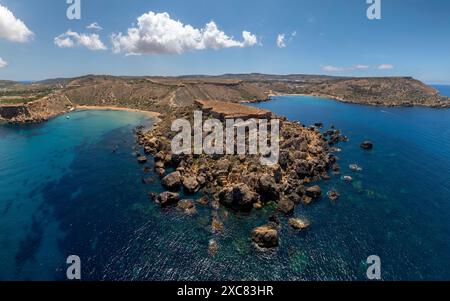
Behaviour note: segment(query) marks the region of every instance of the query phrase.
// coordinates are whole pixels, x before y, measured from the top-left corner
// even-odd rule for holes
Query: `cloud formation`
[[[100,39],[99,34],[86,34],[82,33],[82,34],[68,30],[67,32],[60,35],[54,38],[54,42],[57,46],[61,48],[84,47],[90,50],[96,51],[101,50],[106,50],[107,48]]]
[[[285,48],[286,46],[285,38],[285,34],[278,34],[276,42],[278,48]]]
[[[13,42],[17,42],[22,43],[29,41],[35,34],[30,30],[28,28],[21,20],[16,18],[10,10],[0,4],[0,38],[3,38]]]
[[[394,66],[390,64],[382,64],[378,66],[377,65],[376,69],[381,70],[390,70],[394,69]]]
[[[358,64],[350,67],[342,67],[330,65],[323,65],[322,64],[321,69],[326,72],[335,72],[354,71],[358,71],[367,70],[372,68],[378,70],[390,70],[394,68],[394,66],[389,64],[383,64],[373,67],[366,65],[362,64]]]
[[[278,48],[283,48],[287,47],[288,42],[290,43],[297,35],[297,31],[293,31],[290,35],[288,41],[286,39],[286,34],[282,33],[278,34],[276,41],[276,44]]]
[[[92,23],[85,28],[88,29],[97,31],[101,31],[103,29],[97,22],[93,22],[95,23]]]
[[[172,19],[168,13],[155,13],[151,11],[140,16],[137,20],[137,26],[128,29],[126,34],[119,33],[111,35],[111,40],[114,53],[124,53],[128,55],[138,55],[145,54],[149,55],[162,54],[181,54],[187,51],[209,49],[216,49],[236,47],[242,48],[256,45],[258,41],[257,37],[253,34],[247,31],[242,32],[242,41],[236,40],[220,30],[214,21],[207,23],[203,28],[199,29],[190,25],[186,25],[177,20]]]
[[[8,64],[6,61],[4,61],[0,56],[0,68],[6,67]]]

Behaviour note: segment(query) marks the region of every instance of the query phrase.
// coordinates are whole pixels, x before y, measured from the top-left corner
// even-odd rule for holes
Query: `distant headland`
[[[337,77],[318,75],[271,75],[255,74],[229,74],[218,76],[203,76],[199,75],[172,77],[146,76],[133,77],[127,76],[89,75],[73,78],[60,78],[28,83],[9,81],[0,81],[0,118],[13,123],[40,122],[74,109],[78,106],[102,106],[134,109],[164,113],[173,108],[193,105],[197,99],[214,100],[229,102],[256,102],[269,100],[272,95],[300,94],[326,97],[349,103],[385,106],[421,106],[443,108],[450,107],[450,98],[440,95],[436,89],[410,77]]]

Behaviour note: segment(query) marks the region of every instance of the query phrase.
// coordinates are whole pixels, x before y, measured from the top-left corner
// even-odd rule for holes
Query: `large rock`
[[[252,232],[252,240],[255,244],[258,247],[264,249],[277,247],[279,244],[279,240],[278,233],[277,229],[276,229],[270,225],[264,225],[266,226],[262,226],[255,228]]]
[[[370,150],[373,149],[373,143],[370,141],[365,141],[359,146],[362,148],[366,150]]]
[[[160,194],[159,194],[157,198],[157,200],[161,206],[162,207],[166,207],[170,205],[177,204],[180,199],[180,197],[178,193],[168,192],[164,192]]]
[[[230,161],[227,159],[221,159],[215,164],[215,168],[217,168],[217,171],[221,173],[228,173],[230,169],[231,165]]]
[[[219,200],[223,205],[242,211],[249,211],[253,208],[253,204],[259,200],[259,196],[254,192],[245,184],[238,184],[231,187],[227,187],[222,190],[219,194]]]
[[[310,224],[309,220],[304,219],[292,218],[288,220],[288,222],[290,226],[294,229],[299,230],[304,230],[308,228],[309,228]]]
[[[319,198],[322,194],[322,192],[320,186],[316,185],[315,186],[309,187],[305,190],[305,192],[306,196],[310,197],[314,199],[315,199]]]
[[[148,157],[143,156],[139,156],[137,159],[137,161],[141,164],[142,164],[146,163],[148,159],[146,158]]]
[[[277,201],[279,198],[279,192],[274,177],[266,174],[267,175],[263,175],[259,180],[258,194],[259,192],[261,199],[261,200],[265,202],[270,201]]]
[[[183,185],[185,192],[190,193],[196,193],[199,189],[199,184],[196,177],[194,176],[185,176],[183,179]]]
[[[279,201],[278,204],[277,209],[287,215],[294,213],[295,205],[294,201],[285,196],[282,196]]]
[[[163,187],[164,187],[170,190],[175,191],[179,189],[181,184],[181,176],[180,172],[176,171],[175,171],[163,178],[161,184],[162,182]]]

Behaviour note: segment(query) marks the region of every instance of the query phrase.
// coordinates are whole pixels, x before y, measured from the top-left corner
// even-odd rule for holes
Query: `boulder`
[[[183,179],[183,185],[185,192],[190,193],[196,193],[199,189],[199,184],[196,177],[194,176],[185,176]]]
[[[223,173],[228,173],[230,169],[231,165],[230,161],[227,159],[222,159],[218,161],[215,166],[218,172]]]
[[[180,172],[176,171],[175,171],[163,178],[161,184],[162,182],[163,187],[164,187],[170,190],[175,191],[179,189],[181,184],[181,176]]]
[[[162,161],[156,161],[154,166],[156,171],[157,168],[164,168],[165,166],[164,162]]]
[[[260,194],[261,200],[265,202],[270,201],[277,201],[279,198],[279,194],[276,182],[275,181],[274,177],[266,174],[259,179],[259,183],[258,192]]]
[[[155,171],[157,175],[161,178],[163,178],[165,174],[165,169],[163,168],[156,168]]]
[[[288,220],[288,222],[290,226],[294,229],[299,230],[304,230],[308,228],[309,228],[310,224],[309,220],[304,219],[292,218]]]
[[[362,148],[366,150],[370,150],[373,149],[373,143],[370,141],[365,141],[359,146]]]
[[[180,197],[178,193],[168,192],[164,192],[160,194],[159,194],[157,198],[157,200],[161,206],[162,207],[166,207],[170,205],[177,204],[180,199]]]
[[[305,192],[306,196],[310,197],[314,199],[315,199],[319,198],[322,194],[322,192],[320,186],[316,185],[311,187],[306,188]]]
[[[278,246],[279,244],[279,240],[278,233],[277,229],[276,229],[270,225],[264,225],[266,226],[261,226],[256,228],[253,230],[251,235],[253,243],[258,247],[263,249],[274,248]]]
[[[137,156],[137,161],[141,164],[143,164],[147,162],[147,157],[143,156],[139,156],[138,158]]]
[[[284,213],[284,214],[288,215],[293,213],[295,208],[295,203],[287,197],[283,195],[280,199],[278,203],[277,210]]]
[[[253,208],[253,204],[259,200],[259,196],[255,193],[245,184],[237,184],[237,185],[229,187],[224,188],[219,194],[219,201],[224,205],[231,208],[242,211],[249,211]]]

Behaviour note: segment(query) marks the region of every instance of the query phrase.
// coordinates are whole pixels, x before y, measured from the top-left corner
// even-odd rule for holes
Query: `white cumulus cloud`
[[[349,67],[344,67],[329,65],[322,65],[321,68],[323,71],[330,72],[334,72],[355,71],[360,71],[372,69],[379,70],[387,70],[392,69],[395,67],[394,66],[386,64],[379,65],[374,67],[369,65],[361,64],[357,64]]]
[[[382,64],[378,66],[377,65],[376,69],[381,70],[390,70],[394,69],[394,66],[390,64]]]
[[[87,49],[96,51],[99,50],[106,50],[107,48],[100,39],[99,34],[88,34],[73,32],[75,31],[68,30],[68,31],[54,38],[54,42],[58,47],[63,48],[82,47],[86,47]]]
[[[6,61],[4,61],[0,56],[0,68],[6,67],[8,64]]]
[[[331,65],[323,65],[325,66],[321,66],[322,70],[328,72],[338,72],[343,71],[346,69],[344,68]]]
[[[3,38],[13,42],[19,42],[21,43],[29,41],[35,34],[30,30],[28,28],[21,20],[16,18],[10,10],[0,4],[0,38]]]
[[[253,46],[258,43],[257,37],[253,34],[247,31],[242,31],[242,41],[236,40],[220,30],[214,21],[207,23],[203,28],[199,29],[187,24],[186,25],[177,20],[172,19],[168,13],[155,13],[151,11],[140,16],[137,20],[137,25],[128,29],[126,34],[119,33],[111,35],[111,40],[114,53],[125,53],[129,55],[151,54],[181,54],[187,51],[193,50],[214,49],[237,47],[241,48]]]
[[[285,48],[287,46],[285,40],[285,34],[278,34],[276,42],[277,46],[277,47],[281,48]]]
[[[360,64],[356,65],[352,68],[359,70],[365,70],[370,68],[370,66],[368,65],[367,65]]]
[[[85,28],[98,31],[101,31],[103,29],[97,22],[93,22],[95,23],[92,23]]]

